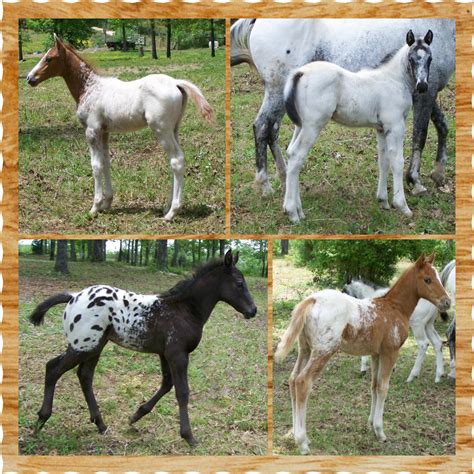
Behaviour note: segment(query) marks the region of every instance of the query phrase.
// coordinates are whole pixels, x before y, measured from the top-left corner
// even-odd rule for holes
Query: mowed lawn
[[[64,305],[59,305],[46,314],[44,326],[34,327],[27,318],[36,305],[52,294],[65,290],[78,290],[94,283],[104,283],[143,293],[155,293],[170,288],[183,277],[110,262],[99,264],[79,262],[70,264],[71,276],[59,277],[52,269],[52,261],[34,257],[20,257],[20,326],[19,445],[21,454],[64,455],[149,455],[172,454],[215,455],[265,455],[267,449],[267,279],[247,277],[248,287],[258,307],[258,315],[249,321],[225,303],[219,303],[205,327],[201,343],[190,356],[189,375],[190,394],[189,413],[194,435],[200,444],[191,449],[180,437],[178,411],[174,390],[162,398],[153,411],[131,427],[127,418],[158,389],[161,381],[159,357],[153,354],[144,354],[124,349],[112,343],[105,347],[98,364],[94,381],[94,391],[105,422],[109,428],[105,435],[100,435],[95,425],[89,421],[89,413],[74,369],[66,373],[58,383],[54,401],[53,414],[39,434],[34,434],[33,429],[42,400],[46,362],[64,351],[67,345],[62,328],[61,316]]]
[[[437,135],[434,127],[431,123],[421,166],[421,179],[428,192],[425,196],[413,197],[405,183],[405,192],[408,204],[413,212],[413,217],[409,219],[396,210],[385,211],[380,209],[376,197],[378,170],[375,131],[370,129],[353,129],[330,122],[323,131],[310,153],[300,175],[300,186],[302,203],[306,219],[297,224],[292,224],[282,210],[283,196],[272,155],[268,148],[268,169],[274,192],[271,196],[262,198],[261,193],[254,185],[255,169],[255,150],[252,126],[263,99],[263,86],[257,72],[245,64],[232,68],[231,111],[232,136],[231,173],[231,220],[232,230],[239,233],[292,234],[372,234],[376,233],[431,234],[452,234],[455,228],[455,77],[439,95],[439,102],[449,124],[448,147],[448,160],[445,185],[437,187],[430,177],[437,151]],[[286,115],[281,128],[279,143],[285,155],[294,127]],[[411,152],[412,114],[407,123],[404,152],[406,172]],[[392,177],[390,173],[389,180],[389,194],[391,203]]]
[[[368,426],[371,399],[370,390],[370,372],[364,376],[359,375],[360,358],[338,353],[330,360],[315,383],[309,397],[307,413],[307,427],[311,455],[446,455],[455,453],[455,384],[444,376],[439,384],[434,384],[435,372],[435,362],[434,351],[430,345],[419,378],[407,385],[406,380],[414,363],[417,350],[416,342],[411,333],[402,348],[390,384],[384,412],[384,430],[388,441],[380,443]],[[296,268],[289,258],[273,258],[273,346],[275,350],[279,336],[288,326],[292,309],[304,297],[319,289],[314,286],[312,273],[305,268]],[[295,455],[300,454],[293,439],[284,437],[291,427],[292,416],[288,380],[297,358],[297,344],[281,364],[273,363],[273,453],[281,455]],[[447,324],[438,320],[435,326],[444,341]],[[444,348],[445,371],[449,370],[449,350]]]
[[[158,60],[152,60],[150,51],[145,51],[145,57],[139,57],[138,52],[85,51],[83,56],[99,69],[99,73],[125,80],[134,80],[149,74],[162,73],[195,83],[203,92],[216,113],[216,124],[214,128],[205,122],[190,98],[182,121],[179,134],[186,165],[183,205],[180,215],[170,224],[161,219],[171,193],[172,175],[169,160],[154,133],[148,128],[132,133],[110,134],[111,169],[114,198],[112,210],[92,218],[87,214],[93,203],[94,184],[89,153],[83,130],[75,115],[75,103],[63,79],[54,77],[32,89],[24,79],[41,57],[30,55],[19,66],[19,199],[20,205],[19,224],[21,233],[145,233],[168,234],[222,233],[225,229],[225,49],[219,48],[214,59],[207,49],[172,51],[171,60],[160,50]]]

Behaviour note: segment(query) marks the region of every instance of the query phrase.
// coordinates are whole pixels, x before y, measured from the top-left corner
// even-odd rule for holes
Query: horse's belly
[[[340,348],[344,352],[348,354],[358,356],[371,355],[373,351],[371,346],[365,341],[353,341],[349,342],[343,341]]]

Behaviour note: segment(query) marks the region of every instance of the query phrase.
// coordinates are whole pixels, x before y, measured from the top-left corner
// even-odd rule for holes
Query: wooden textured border
[[[474,250],[472,246],[474,227],[474,173],[473,58],[474,28],[471,1],[437,0],[418,1],[406,0],[393,1],[373,0],[362,1],[288,0],[214,0],[145,0],[141,1],[91,0],[26,0],[0,3],[1,27],[0,48],[3,67],[0,71],[2,122],[0,128],[1,216],[0,259],[3,263],[0,281],[0,336],[1,392],[3,405],[1,438],[4,472],[263,472],[340,471],[351,472],[390,471],[407,472],[422,471],[473,472],[473,421],[474,399],[473,387],[474,307]],[[385,17],[446,17],[456,19],[457,40],[456,103],[456,190],[456,234],[451,236],[433,236],[429,238],[455,238],[457,242],[457,320],[456,447],[456,456],[405,457],[401,456],[373,457],[303,457],[297,456],[213,457],[171,456],[149,457],[59,457],[18,455],[18,242],[18,116],[17,19],[22,18],[44,17],[135,18],[197,18],[282,17],[317,17]],[[211,238],[269,238],[269,303],[271,324],[271,253],[273,236],[252,235],[244,236],[230,235],[230,191],[228,187],[226,197],[226,235]],[[229,184],[230,103],[227,97],[227,140],[226,183]],[[271,433],[271,356],[269,356],[269,428]],[[95,238],[141,238],[141,236],[91,236]],[[400,238],[404,236],[365,236],[362,238]],[[231,92],[228,65],[226,91]],[[205,238],[210,236],[185,235],[181,238]],[[343,235],[330,238],[348,238]],[[31,239],[36,236],[22,235]]]

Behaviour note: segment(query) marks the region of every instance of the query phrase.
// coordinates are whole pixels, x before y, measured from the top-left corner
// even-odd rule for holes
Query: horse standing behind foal
[[[406,202],[403,184],[403,170],[404,166],[403,145],[405,130],[405,120],[412,106],[413,92],[423,93],[427,92],[431,58],[431,51],[429,47],[433,39],[433,34],[430,29],[423,38],[415,39],[411,29],[406,35],[406,44],[392,57],[375,69],[353,73],[334,64],[320,61],[308,64],[293,72],[289,77],[285,86],[285,104],[288,115],[295,125],[294,134],[287,151],[288,157],[288,165],[286,179],[286,190],[283,207],[292,222],[297,222],[304,217],[299,190],[299,174],[308,154],[324,127],[331,119],[340,124],[352,127],[367,127],[374,128],[377,134],[379,175],[377,197],[382,208],[389,209],[387,186],[388,171],[390,167],[393,175],[393,206],[410,218],[412,213]]]
[[[95,369],[103,349],[109,340],[123,347],[137,351],[159,354],[162,372],[162,383],[158,391],[129,418],[131,425],[151,411],[161,398],[174,386],[179,407],[180,435],[191,445],[195,444],[188,415],[188,404],[189,392],[187,375],[189,355],[198,345],[202,336],[203,328],[218,301],[226,302],[248,319],[256,315],[257,309],[249,292],[243,274],[237,269],[238,253],[233,256],[230,249],[223,259],[206,263],[191,276],[163,294],[153,295],[141,295],[104,285],[96,285],[75,293],[63,293],[52,296],[37,306],[29,318],[34,325],[42,324],[47,311],[56,304],[67,303],[63,316],[63,326],[69,344],[66,352],[46,363],[46,371],[43,404],[38,412],[37,431],[41,429],[51,415],[56,383],[63,374],[78,365],[77,375],[90,412],[90,418],[96,425],[100,433],[104,433],[107,428],[103,420],[94,395],[92,385]]]
[[[98,75],[88,63],[75,52],[73,48],[62,42],[56,35],[54,44],[27,76],[27,81],[31,86],[35,86],[47,79],[57,76],[63,77],[76,103],[78,119],[85,130],[86,139],[89,145],[94,181],[94,201],[90,212],[92,216],[111,207],[113,196],[110,172],[110,161],[108,144],[109,133],[135,131],[149,126],[156,135],[169,158],[174,177],[169,209],[165,213],[164,220],[171,221],[182,205],[182,195],[185,161],[179,142],[178,132],[180,123],[185,110],[188,96],[192,98],[203,118],[209,123],[213,123],[213,111],[198,87],[188,81],[175,79],[169,76],[161,74],[149,75],[137,80],[125,82],[118,79]]]
[[[397,359],[400,348],[406,340],[408,333],[409,319],[420,297],[430,301],[443,311],[449,308],[450,300],[439,279],[437,272],[432,266],[434,255],[427,257],[423,253],[413,266],[406,270],[386,295],[380,298],[360,300],[334,290],[323,290],[313,294],[298,304],[293,311],[290,323],[279,343],[275,353],[277,363],[285,358],[297,338],[299,343],[298,357],[289,380],[293,419],[292,426],[292,433],[302,454],[307,454],[309,450],[306,429],[306,416],[307,402],[312,385],[330,358],[339,350],[352,355],[372,355],[372,399],[369,422],[380,442],[386,440],[383,428],[383,418],[384,404],[393,367]]]

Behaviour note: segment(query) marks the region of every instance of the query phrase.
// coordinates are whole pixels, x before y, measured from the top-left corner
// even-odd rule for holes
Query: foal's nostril
[[[428,84],[425,82],[418,82],[416,86],[418,92],[421,93],[425,93],[428,89]]]

